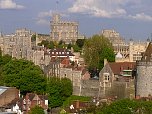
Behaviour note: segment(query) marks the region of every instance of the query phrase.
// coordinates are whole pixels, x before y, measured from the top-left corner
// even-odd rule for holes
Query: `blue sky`
[[[79,22],[79,29],[80,33],[90,37],[94,34],[99,33],[104,29],[114,29],[118,32],[126,39],[131,39],[129,38],[144,40],[151,36],[152,30],[152,0],[0,0],[0,30],[7,34],[14,33],[16,28],[26,28],[30,29],[35,32],[49,34],[50,30],[50,23],[52,12],[57,11],[61,13],[63,20],[73,20]]]

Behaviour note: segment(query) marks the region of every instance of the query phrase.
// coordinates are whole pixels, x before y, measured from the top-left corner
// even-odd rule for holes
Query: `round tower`
[[[148,97],[152,95],[152,62],[142,61],[138,61],[137,64],[137,69],[136,82],[136,86],[135,84],[136,88],[136,94],[135,92],[136,98]]]

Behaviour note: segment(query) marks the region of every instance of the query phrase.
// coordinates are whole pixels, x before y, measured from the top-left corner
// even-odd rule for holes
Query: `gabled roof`
[[[148,61],[146,62],[150,61],[148,62],[152,61],[152,42],[150,42],[145,52],[145,54],[144,52],[141,60],[142,61]]]
[[[28,93],[27,92],[26,97],[28,97],[28,98],[31,102],[37,94],[33,93]],[[47,100],[49,98],[45,95],[38,95],[39,99],[43,100]]]
[[[119,63],[115,62],[110,62],[112,63],[108,63],[110,67],[114,74],[119,74],[124,70],[132,70],[136,67],[136,63],[134,62],[117,62]]]

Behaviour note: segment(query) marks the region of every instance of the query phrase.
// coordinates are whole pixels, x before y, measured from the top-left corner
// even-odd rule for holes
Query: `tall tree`
[[[102,69],[104,63],[103,62],[105,58],[109,61],[111,62],[115,60],[115,57],[112,45],[107,38],[106,38],[103,36],[95,35],[90,38],[85,40],[84,48],[83,52],[84,50],[84,56],[85,62],[88,66],[88,67],[92,69],[96,68],[98,69]]]
[[[28,92],[44,93],[45,91],[46,85],[46,81],[43,75],[43,73],[41,69],[37,66],[33,65],[35,64],[31,62],[26,60],[20,59],[21,60],[14,59],[12,60],[3,67],[2,74],[4,81],[4,82],[6,86],[9,86],[18,87],[16,88],[20,89],[21,93],[24,95]]]
[[[58,78],[52,77],[48,80],[47,86],[47,90],[46,88],[49,100],[49,106],[52,108],[61,106],[66,99],[70,96],[71,96],[72,92],[72,84],[70,80],[66,78],[60,78],[62,79]]]

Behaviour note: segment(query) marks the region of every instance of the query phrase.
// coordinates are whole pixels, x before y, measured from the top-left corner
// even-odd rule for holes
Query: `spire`
[[[151,34],[151,43],[152,41],[152,32]]]
[[[4,36],[2,35],[2,31],[0,31],[0,37]]]

